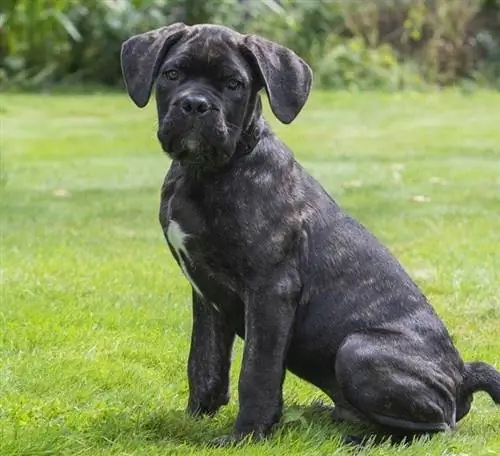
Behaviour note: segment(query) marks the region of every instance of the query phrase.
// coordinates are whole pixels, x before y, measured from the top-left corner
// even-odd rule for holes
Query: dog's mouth
[[[215,168],[224,165],[230,160],[235,148],[235,142],[232,138],[231,129],[227,128],[225,122],[216,115],[211,115],[210,122],[206,117],[202,120],[181,117],[167,116],[160,124],[157,135],[162,148],[173,160],[177,160],[184,164],[208,168]]]

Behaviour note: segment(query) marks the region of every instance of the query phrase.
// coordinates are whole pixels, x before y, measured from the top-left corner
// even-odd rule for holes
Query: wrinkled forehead
[[[242,37],[240,34],[222,26],[208,25],[198,25],[190,27],[184,38],[179,41],[172,49],[166,58],[166,62],[174,62],[183,66],[196,67],[202,69],[216,69],[229,68],[243,70],[248,69],[248,65],[240,50],[240,46]]]

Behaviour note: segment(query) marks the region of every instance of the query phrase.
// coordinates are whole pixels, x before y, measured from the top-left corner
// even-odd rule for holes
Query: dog
[[[257,35],[243,35],[227,27],[212,24],[188,25],[176,23],[127,38],[121,46],[121,67],[128,95],[138,107],[145,107],[155,86],[159,144],[172,160],[162,187],[159,219],[171,253],[192,287],[193,324],[187,371],[189,388],[187,412],[193,416],[212,415],[228,401],[231,352],[236,335],[244,339],[244,352],[238,387],[239,409],[232,435],[222,437],[218,442],[233,443],[248,437],[257,439],[270,435],[280,420],[283,407],[282,388],[287,369],[320,389],[334,401],[333,419],[370,423],[381,429],[428,434],[450,430],[469,412],[474,391],[486,391],[496,403],[500,403],[500,373],[488,363],[463,361],[439,316],[396,258],[365,227],[343,210],[294,158],[289,148],[276,136],[262,116],[261,92],[266,91],[272,113],[284,124],[291,124],[308,100],[313,78],[311,67],[292,50]]]

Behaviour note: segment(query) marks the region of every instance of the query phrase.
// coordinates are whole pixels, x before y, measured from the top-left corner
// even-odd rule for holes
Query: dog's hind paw
[[[331,414],[333,421],[340,422],[348,422],[356,424],[366,424],[367,422],[366,418],[365,418],[354,410],[339,406],[336,405],[333,409]]]
[[[342,438],[342,442],[347,445],[350,445],[358,447],[365,447],[367,444],[367,439],[366,437],[350,435],[347,435]]]

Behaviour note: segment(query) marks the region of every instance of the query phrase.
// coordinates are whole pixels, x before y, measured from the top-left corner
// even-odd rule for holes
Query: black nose
[[[209,104],[206,98],[200,95],[185,95],[180,102],[181,109],[184,113],[190,115],[198,115],[200,116],[208,112],[210,108]]]

